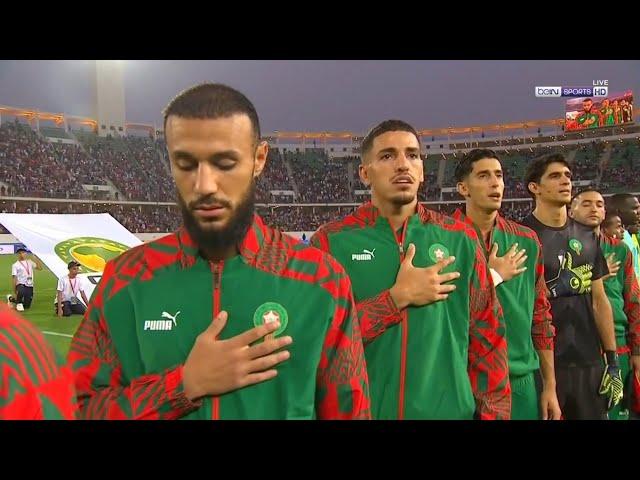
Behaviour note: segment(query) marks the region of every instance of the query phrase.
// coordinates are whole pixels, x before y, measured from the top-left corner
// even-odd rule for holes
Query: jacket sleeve
[[[624,282],[623,292],[624,302],[624,309],[628,322],[628,336],[627,341],[633,355],[640,355],[640,286],[637,279],[633,265],[633,258],[630,250],[623,244],[624,247],[627,251],[623,268]]]
[[[479,246],[474,241],[475,260],[470,282],[470,313],[468,373],[476,403],[478,417],[482,420],[509,420],[511,415],[511,390],[509,378],[505,323],[500,310],[486,260]]]
[[[317,373],[317,418],[322,419],[371,419],[368,378],[360,329],[349,278],[340,267],[337,274],[332,293],[335,299],[335,307],[324,342],[320,362]]]
[[[535,298],[532,327],[532,341],[536,350],[553,350],[554,346],[555,328],[552,323],[551,309],[547,294],[544,272],[544,264],[541,244],[537,241],[538,247],[538,254],[536,263],[535,282]]]
[[[79,406],[79,418],[86,419],[177,419],[198,408],[201,403],[192,402],[185,396],[182,381],[182,364],[159,373],[141,376],[128,381],[124,379],[121,362],[108,329],[105,314],[105,303],[108,302],[115,283],[122,281],[114,271],[113,264],[108,262],[97,290],[92,297],[82,322],[73,338],[68,356],[68,364],[75,374],[75,384]],[[132,307],[118,312],[118,322],[134,322],[133,304],[122,302]],[[128,295],[127,291],[120,289],[117,295]]]

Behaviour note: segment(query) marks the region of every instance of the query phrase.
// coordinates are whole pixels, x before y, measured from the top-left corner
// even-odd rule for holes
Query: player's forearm
[[[554,364],[554,351],[545,349],[543,350],[537,350],[540,360],[540,367],[543,385],[543,389],[554,389],[555,391],[556,385],[555,373]]]
[[[369,384],[361,332],[349,283],[343,281],[342,285],[344,289],[343,296],[348,298],[350,307],[345,311],[342,306],[338,304],[331,326],[325,338],[316,380],[317,418],[334,420],[343,419],[371,419]]]
[[[363,300],[357,303],[357,309],[363,342],[365,345],[371,342],[380,335],[388,328],[401,322],[403,318],[402,312],[396,304],[389,290],[385,290],[375,297]]]
[[[473,267],[476,277],[470,284],[469,321],[468,373],[480,420],[490,420],[494,419],[507,420],[511,418],[511,391],[507,356],[506,331],[506,325],[498,307],[498,303],[495,290],[482,251],[478,248],[476,252],[476,261]]]
[[[634,355],[640,355],[640,287],[637,282],[637,278],[633,269],[632,260],[631,255],[628,255],[627,261],[625,267],[624,306],[624,311],[628,319],[629,327],[627,338],[629,347]]]
[[[556,332],[552,322],[551,316],[548,308],[540,308],[534,314],[532,328],[532,340],[535,349],[539,351],[543,350],[553,352]],[[548,305],[547,299],[543,297],[542,301]]]
[[[616,351],[616,345],[614,324],[611,306],[606,295],[594,295],[593,300],[593,306],[595,322],[604,350],[609,351]]]
[[[177,419],[198,408],[199,404],[189,400],[184,393],[183,374],[183,366],[179,365],[160,372],[136,377],[125,373],[115,343],[106,327],[101,309],[91,304],[72,340],[68,356],[68,365],[73,371],[79,407],[79,418],[90,419]],[[134,356],[138,352],[131,352]]]
[[[468,373],[480,420],[509,420],[511,413],[511,395],[504,324],[495,311],[492,304],[489,304],[485,310],[479,314],[472,315],[470,326],[469,356]]]
[[[76,379],[76,385],[78,390],[79,418],[84,419],[119,420],[151,420],[155,419],[172,420],[178,419],[197,409],[201,406],[201,402],[190,401],[185,394],[182,378],[182,364],[162,373],[142,376],[135,379],[128,385],[93,387],[89,390],[82,388]]]
[[[493,339],[493,345],[485,345],[491,349],[480,354],[473,354],[472,350],[478,350],[477,344],[469,344],[469,364],[468,371],[479,417],[482,420],[507,420],[511,418],[511,390],[508,371],[506,342],[503,340]]]

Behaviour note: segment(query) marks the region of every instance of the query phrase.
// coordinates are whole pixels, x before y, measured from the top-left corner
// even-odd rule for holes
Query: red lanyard
[[[26,270],[28,278],[29,277],[31,277],[31,272],[29,268],[29,260],[27,260],[27,265],[23,264],[23,262],[19,260],[19,262],[23,267]]]
[[[72,295],[75,296],[76,296],[76,292],[75,287],[77,283],[77,278],[76,281],[72,282],[72,280],[73,279],[69,278],[69,282],[72,290]]]

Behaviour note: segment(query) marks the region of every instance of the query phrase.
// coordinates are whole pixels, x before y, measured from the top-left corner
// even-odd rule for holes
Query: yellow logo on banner
[[[60,259],[67,263],[73,260],[79,262],[82,266],[84,271],[91,272],[98,272],[102,273],[107,262],[129,249],[129,247],[121,243],[103,238],[91,237],[77,237],[60,242],[55,246],[54,250]]]

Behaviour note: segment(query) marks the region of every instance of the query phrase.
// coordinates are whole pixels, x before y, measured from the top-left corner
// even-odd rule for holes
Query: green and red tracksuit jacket
[[[604,287],[612,308],[618,353],[640,355],[640,289],[634,269],[632,253],[624,242],[617,239],[613,239],[601,234],[600,239],[600,245],[605,257],[608,257],[611,253],[615,253],[615,260],[620,261],[621,266],[616,275],[605,280]]]
[[[198,254],[198,248],[183,227],[177,232],[132,249],[107,263],[101,280],[93,295],[84,318],[73,339],[68,359],[74,369],[81,419],[370,419],[369,389],[361,335],[349,279],[338,263],[328,255],[268,227],[256,216],[239,248],[239,255],[224,261],[210,262]],[[183,385],[183,366],[198,335],[206,329],[221,310],[228,311],[228,321],[218,339],[228,339],[266,321],[265,316],[279,314],[284,334],[293,337],[293,343],[286,348],[292,356],[277,367],[278,377],[215,397],[204,397],[195,403],[185,397]]]
[[[531,373],[539,369],[539,358],[536,350],[553,350],[555,330],[552,324],[552,317],[546,291],[542,248],[536,233],[532,229],[498,215],[487,245],[482,239],[482,233],[461,210],[457,209],[452,216],[465,223],[475,230],[478,237],[478,242],[487,260],[493,244],[497,242],[498,248],[497,256],[502,256],[517,242],[519,250],[525,248],[528,257],[524,265],[527,270],[508,281],[501,283],[496,289],[497,296],[506,324],[506,333],[510,376],[512,380]]]
[[[77,408],[72,370],[58,364],[56,353],[43,336],[33,325],[4,306],[0,306],[0,419],[27,420],[49,420],[53,419],[74,420]]]
[[[498,315],[494,289],[483,253],[478,245],[476,232],[461,222],[418,205],[417,212],[406,220],[400,232],[394,232],[389,223],[371,203],[367,202],[346,218],[324,225],[311,239],[312,244],[332,254],[345,268],[351,279],[362,329],[370,383],[373,419],[510,419],[511,395],[508,370],[504,323]],[[417,246],[413,266],[426,268],[448,253],[457,257],[454,263],[442,272],[459,271],[462,276],[455,281],[456,289],[446,300],[419,307],[410,307],[399,311],[388,290],[394,285],[405,250],[411,242]]]

